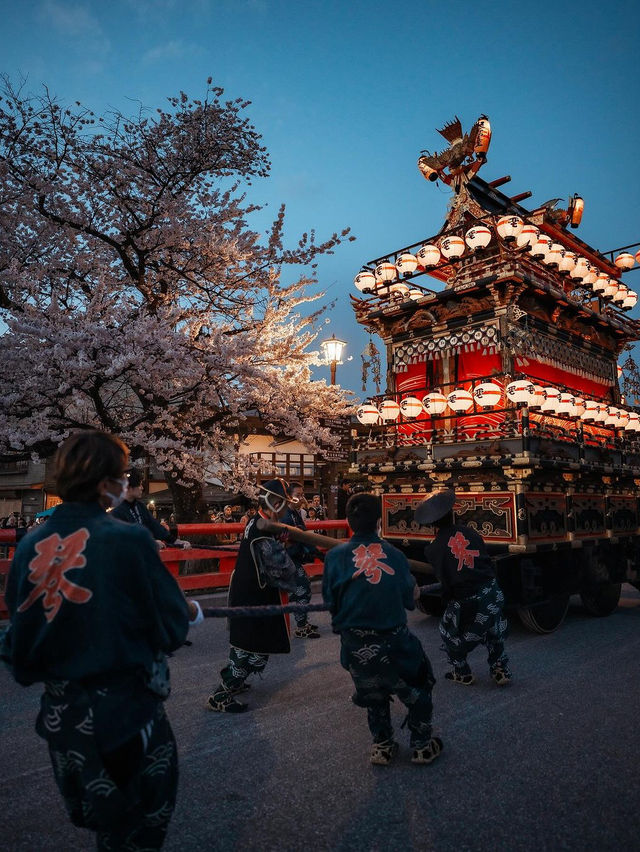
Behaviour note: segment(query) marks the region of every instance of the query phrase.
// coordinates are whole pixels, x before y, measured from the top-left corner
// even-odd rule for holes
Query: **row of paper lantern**
[[[515,241],[519,247],[528,249],[533,256],[579,283],[592,286],[594,292],[626,309],[634,307],[637,302],[637,294],[593,265],[585,258],[569,250],[545,235],[534,225],[526,223],[518,216],[504,216],[497,223],[498,234],[506,241]],[[473,251],[486,247],[491,239],[491,231],[486,225],[475,225],[466,232],[464,240],[458,236],[446,236],[437,245],[429,243],[421,246],[415,254],[404,252],[397,257],[395,264],[388,261],[381,262],[375,268],[375,272],[363,269],[354,279],[355,287],[363,292],[375,292],[380,296],[395,296],[419,299],[424,295],[420,289],[411,289],[402,282],[393,283],[399,275],[412,275],[420,265],[424,268],[435,267],[443,257],[448,260],[463,256],[467,245]],[[621,270],[630,269],[634,262],[634,256],[624,252],[616,258],[615,263]],[[640,263],[640,251],[636,257]]]
[[[582,398],[571,393],[563,392],[554,387],[541,387],[527,380],[517,380],[508,384],[505,390],[508,398],[514,403],[527,403],[530,409],[538,409],[543,413],[575,418],[616,428],[622,428],[632,431],[640,431],[640,419],[638,414],[601,402]],[[481,408],[491,408],[500,404],[503,390],[495,383],[488,382],[477,385],[472,391],[461,388],[454,389],[446,396],[439,392],[428,393],[421,399],[412,396],[406,397],[399,402],[391,399],[383,400],[378,407],[372,403],[362,404],[357,411],[357,418],[362,424],[373,425],[381,421],[395,421],[401,414],[407,419],[415,418],[424,413],[433,416],[443,414],[448,408],[456,414],[468,412],[475,404]]]

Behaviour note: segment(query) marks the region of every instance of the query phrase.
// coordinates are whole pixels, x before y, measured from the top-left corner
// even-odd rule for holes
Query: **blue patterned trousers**
[[[503,615],[504,595],[497,582],[494,580],[471,597],[458,601],[451,599],[442,617],[439,629],[443,643],[442,647],[455,671],[460,675],[471,674],[471,669],[467,661],[468,654],[481,643],[487,647],[489,668],[493,671],[497,665],[504,667],[508,666],[508,657],[504,649],[504,639],[507,629],[507,622]]]
[[[256,673],[260,674],[264,670],[270,655],[266,655],[250,652],[231,646],[227,665],[221,671],[221,681],[224,688],[230,691],[236,690],[243,685],[246,679],[252,674]]]

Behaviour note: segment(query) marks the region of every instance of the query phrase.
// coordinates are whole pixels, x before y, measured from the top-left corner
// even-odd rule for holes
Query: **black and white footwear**
[[[500,686],[508,685],[511,681],[512,677],[510,670],[506,665],[496,665],[491,671],[491,676],[495,683]]]
[[[443,749],[443,744],[441,739],[437,737],[433,737],[424,747],[414,749],[411,760],[412,763],[424,765],[432,763],[441,753]]]
[[[248,710],[248,706],[235,698],[233,692],[225,689],[221,689],[210,695],[207,701],[207,705],[209,709],[215,712],[232,713],[242,713]]]
[[[472,685],[475,679],[471,673],[463,674],[458,673],[454,670],[445,673],[445,679],[464,685]]]
[[[308,623],[298,628],[294,631],[295,638],[319,638],[320,636],[317,626]]]
[[[378,743],[373,743],[370,756],[370,762],[375,765],[388,765],[392,760],[398,751],[398,743],[391,739]]]

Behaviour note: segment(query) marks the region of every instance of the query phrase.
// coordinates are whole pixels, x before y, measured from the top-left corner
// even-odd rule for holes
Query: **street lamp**
[[[335,385],[336,373],[336,368],[339,363],[343,363],[341,359],[346,342],[336,339],[334,333],[331,338],[320,343],[325,360],[325,362],[330,365],[331,375],[330,385]]]

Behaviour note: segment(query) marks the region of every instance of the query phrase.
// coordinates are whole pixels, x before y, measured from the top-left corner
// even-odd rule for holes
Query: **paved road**
[[[368,763],[369,739],[364,712],[350,703],[351,681],[338,664],[338,639],[329,631],[327,614],[321,612],[322,638],[295,642],[291,656],[272,658],[263,678],[250,690],[252,712],[239,716],[214,715],[205,708],[206,696],[226,653],[225,622],[209,618],[194,636],[194,646],[181,649],[173,660],[173,694],[167,706],[180,748],[181,779],[178,803],[165,848],[174,852],[202,850],[350,850],[437,850],[510,850],[636,850],[640,848],[640,727],[639,723],[640,594],[625,586],[620,608],[609,619],[592,619],[573,606],[562,629],[548,637],[534,636],[514,623],[508,644],[516,680],[505,690],[491,684],[480,649],[472,655],[479,681],[471,689],[446,682],[435,619],[412,613],[411,625],[423,641],[439,679],[434,691],[435,724],[446,745],[441,759],[428,768],[410,765],[406,731],[398,731],[404,746],[392,767],[373,767]],[[45,744],[32,731],[40,694],[37,687],[22,689],[1,671],[0,688],[0,849],[14,852],[92,850],[91,835],[68,824],[50,770]],[[398,730],[404,713],[394,705]]]

